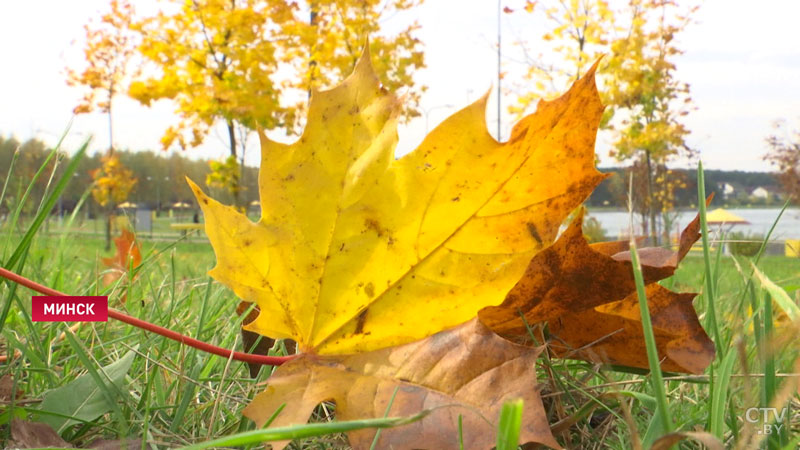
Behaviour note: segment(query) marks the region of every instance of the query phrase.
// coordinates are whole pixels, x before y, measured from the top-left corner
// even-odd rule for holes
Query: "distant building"
[[[721,183],[720,187],[722,191],[724,197],[727,198],[735,193],[735,189],[734,186],[729,183],[725,182],[726,183]]]
[[[737,194],[744,194],[745,190],[744,186],[739,183],[735,182],[717,182],[717,187],[721,192],[724,199],[731,199],[735,198]]]
[[[751,194],[752,197],[760,199],[767,199],[770,197],[770,193],[766,188],[762,187],[758,187],[752,191]]]
[[[770,200],[779,198],[780,196],[779,192],[777,188],[772,186],[760,186],[752,190],[750,194],[751,198],[759,200]]]

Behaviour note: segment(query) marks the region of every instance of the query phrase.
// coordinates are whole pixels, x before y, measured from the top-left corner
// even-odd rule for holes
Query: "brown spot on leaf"
[[[542,239],[538,232],[538,231],[535,224],[530,222],[526,224],[527,226],[528,231],[530,234],[534,239],[540,246],[542,243]]]
[[[363,333],[363,329],[367,318],[367,316],[369,309],[365,309],[359,313],[356,319],[356,325],[354,333],[357,334],[361,334]]]
[[[378,236],[379,237],[383,236],[384,230],[382,230],[379,223],[376,219],[372,218],[367,218],[364,223],[367,229],[367,230],[371,230],[375,232]]]

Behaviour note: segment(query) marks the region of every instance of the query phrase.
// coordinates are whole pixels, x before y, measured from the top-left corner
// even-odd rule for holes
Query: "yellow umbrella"
[[[722,208],[719,208],[712,211],[706,215],[707,223],[710,224],[727,224],[731,225],[738,224],[749,224],[749,222],[743,218],[736,215]]]

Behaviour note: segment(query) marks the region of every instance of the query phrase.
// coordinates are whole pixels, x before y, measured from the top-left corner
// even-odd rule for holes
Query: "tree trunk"
[[[113,155],[114,151],[113,146],[113,127],[112,122],[111,105],[109,102],[108,113],[108,117],[109,139],[109,155]]]
[[[653,203],[654,203],[654,194],[653,179],[651,159],[650,151],[646,149],[645,153],[646,157],[647,179],[647,184],[648,188],[647,197],[648,201],[647,208],[650,224],[650,233],[653,247],[658,245],[658,233],[656,225],[656,215]]]
[[[109,188],[108,197],[108,204],[105,208],[106,238],[105,250],[107,251],[111,249],[111,226],[113,207],[112,191]],[[114,153],[113,142],[113,133],[112,114],[111,103],[112,91],[109,91],[109,100],[107,112],[108,117],[109,137],[108,157],[112,157]]]
[[[112,217],[112,200],[109,199],[108,205],[103,209],[106,209],[105,214],[105,218],[106,230],[105,228],[106,241],[105,250],[107,251],[111,249],[111,231],[112,225],[111,227]]]
[[[236,145],[235,128],[233,120],[228,120],[227,123],[228,132],[229,136],[230,152],[231,155],[235,160],[237,156]],[[232,192],[234,196],[234,204],[237,208],[241,206],[240,202],[240,198],[241,184],[238,176],[234,181],[234,186],[232,186]]]

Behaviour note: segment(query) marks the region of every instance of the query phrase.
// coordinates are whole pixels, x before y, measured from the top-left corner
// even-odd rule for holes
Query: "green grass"
[[[800,288],[800,258],[790,258],[774,255],[767,255],[763,257],[757,266],[772,279],[791,291]],[[671,280],[667,280],[667,284],[673,280],[675,288],[682,291],[696,290],[701,285],[704,278],[703,269],[703,257],[690,254],[682,261]],[[734,297],[740,294],[747,282],[737,270],[732,257],[725,257],[721,260],[719,273],[715,282],[721,295]]]
[[[31,323],[27,310],[32,292],[22,288],[16,290],[3,337],[4,354],[19,348],[24,356],[0,367],[0,373],[10,373],[24,390],[23,404],[17,407],[19,414],[33,415],[43,395],[95,367],[110,364],[138,345],[137,354],[127,380],[130,384],[120,397],[118,410],[84,426],[75,425],[65,436],[79,445],[97,437],[146,436],[149,441],[169,445],[189,445],[253,429],[240,411],[260,388],[255,383],[266,379],[269,371],[263,369],[257,381],[249,378],[245,365],[234,361],[226,370],[226,359],[194,351],[168,340],[119,323],[84,324],[75,332],[85,357],[67,339],[57,340],[64,327],[58,324]],[[229,290],[209,280],[206,273],[215,261],[208,243],[143,241],[143,245],[144,265],[133,285],[111,293],[110,304],[141,318],[224,347],[240,346],[235,311],[237,300]],[[600,440],[609,448],[626,448],[631,434],[621,411],[605,394],[621,390],[640,396],[630,404],[632,419],[646,443],[656,404],[642,400],[655,395],[643,376],[596,368],[585,362],[554,359],[550,369],[560,377],[558,385],[569,389],[569,394],[545,397],[545,404],[553,410],[558,401],[563,414],[582,413],[582,418],[561,441],[577,447]],[[722,257],[717,275],[718,311],[725,338],[742,338],[753,378],[744,377],[740,361],[736,360],[725,410],[739,413],[715,416],[715,429],[730,441],[732,434],[730,420],[737,420],[741,429],[745,407],[761,405],[759,386],[763,377],[748,318],[748,303],[740,298],[747,283],[731,258]],[[101,237],[72,240],[58,253],[59,236],[47,235],[34,239],[23,272],[30,278],[72,294],[91,294],[101,289],[97,281],[103,273],[98,258],[108,256]],[[700,377],[674,377],[666,374],[666,393],[677,430],[705,427],[711,394],[707,379]],[[759,263],[760,270],[794,296],[800,284],[800,260],[767,255]],[[702,291],[704,258],[691,255],[682,263],[674,277],[663,282],[680,291]],[[776,373],[789,373],[798,350],[789,348],[777,354],[773,362]],[[316,442],[335,448],[342,443],[340,437],[309,438],[303,446]],[[0,294],[8,302],[9,287],[3,287]],[[587,410],[586,405],[600,402],[603,406]],[[597,390],[594,386],[607,384],[614,386]],[[702,302],[694,302],[703,315]],[[121,304],[123,292],[130,300]],[[548,376],[544,370],[540,374],[543,380]]]
[[[791,403],[796,410],[800,405],[796,395],[783,395],[799,353],[797,332],[788,325],[759,283],[751,281],[750,259],[720,255],[718,267],[714,253],[708,257],[689,255],[673,277],[662,283],[678,291],[703,293],[712,285],[721,341],[725,343],[728,357],[713,364],[713,383],[709,373],[697,377],[664,373],[663,394],[654,389],[649,375],[614,370],[580,361],[540,358],[539,382],[550,423],[574,423],[556,437],[565,447],[627,449],[635,439],[647,446],[658,438],[667,422],[677,431],[706,430],[721,438],[729,448],[743,442],[768,448],[789,448],[797,437],[800,423],[793,413],[788,416],[785,433],[763,440],[745,420],[746,408]],[[72,334],[63,323],[33,323],[30,319],[30,290],[1,283],[0,304],[8,313],[0,337],[0,353],[7,355],[11,362],[0,364],[0,375],[9,374],[24,394],[0,407],[0,443],[9,438],[7,423],[11,416],[41,418],[40,403],[52,390],[71,384],[80,376],[90,376],[100,387],[105,375],[99,368],[110,365],[132,351],[136,355],[122,385],[106,384],[99,394],[113,407],[96,420],[75,419],[62,435],[75,445],[83,445],[97,438],[142,437],[150,444],[167,447],[181,446],[250,445],[268,436],[240,414],[242,409],[263,387],[256,384],[269,378],[270,368],[263,369],[256,381],[250,378],[245,364],[206,354],[118,322],[81,324]],[[234,293],[209,279],[206,273],[215,264],[212,248],[201,236],[185,241],[169,231],[167,218],[155,222],[164,235],[152,240],[143,235],[144,264],[132,284],[124,280],[110,292],[110,305],[135,316],[225,348],[241,348]],[[88,232],[95,222],[44,222],[36,235],[28,233],[36,219],[22,218],[17,224],[0,226],[0,261],[13,258],[26,277],[71,294],[94,294],[103,291],[100,258],[112,255],[104,250],[101,226],[96,234]],[[347,448],[341,433],[347,427],[398,425],[399,418],[331,425],[319,414],[320,425],[290,428],[285,436],[307,436],[294,444],[299,448]],[[768,255],[758,260],[757,268],[797,301],[800,287],[800,260]],[[502,435],[514,440],[517,415],[507,414]],[[702,319],[707,314],[705,300],[697,299],[694,304]],[[694,444],[680,443],[678,448],[700,448]],[[657,412],[667,410],[668,422]],[[709,285],[704,274],[713,274]]]

